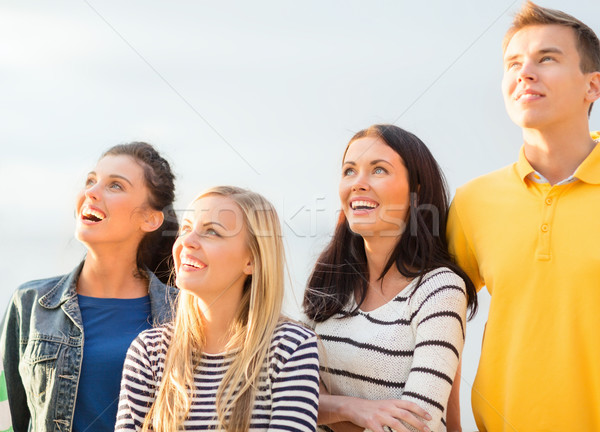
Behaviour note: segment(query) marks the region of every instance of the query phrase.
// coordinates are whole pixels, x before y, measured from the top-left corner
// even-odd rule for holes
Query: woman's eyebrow
[[[108,177],[110,178],[116,178],[121,179],[125,181],[131,185],[132,186],[133,186],[132,182],[127,178],[121,175],[117,174],[113,174]]]
[[[381,163],[385,163],[391,165],[393,165],[390,162],[384,159],[378,159],[370,162],[370,165],[375,165]]]

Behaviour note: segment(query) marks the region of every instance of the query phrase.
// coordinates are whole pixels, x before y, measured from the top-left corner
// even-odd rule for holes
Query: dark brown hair
[[[123,155],[130,156],[143,168],[145,184],[149,192],[148,197],[148,205],[155,210],[162,211],[164,218],[162,225],[156,230],[145,235],[139,244],[136,257],[137,272],[140,277],[144,277],[148,268],[165,284],[169,281],[172,265],[172,247],[177,235],[179,225],[173,207],[175,196],[175,177],[168,162],[161,156],[153,146],[144,142],[132,142],[114,146],[105,152],[101,157]]]
[[[472,318],[477,308],[477,295],[474,285],[464,271],[454,263],[449,254],[445,234],[449,200],[445,179],[435,159],[424,143],[413,134],[393,125],[374,125],[355,134],[351,139],[346,149],[357,139],[370,136],[380,138],[401,157],[408,172],[410,199],[410,210],[407,217],[406,226],[380,276],[381,281],[392,266],[396,266],[401,274],[410,278],[422,278],[427,272],[440,267],[449,267],[465,281],[468,301]],[[341,211],[332,241],[321,254],[309,279],[303,302],[304,311],[311,320],[321,323],[340,311],[348,304],[354,293],[358,293],[356,304],[360,307],[366,295],[369,277],[363,238],[351,231],[345,216]]]

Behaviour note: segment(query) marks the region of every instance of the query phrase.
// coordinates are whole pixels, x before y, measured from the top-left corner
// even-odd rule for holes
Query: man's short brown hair
[[[506,33],[503,42],[503,52],[505,51],[514,34],[525,27],[535,25],[560,25],[572,28],[575,34],[576,40],[576,45],[580,58],[580,68],[583,73],[587,73],[600,71],[600,43],[598,38],[592,29],[582,22],[574,17],[561,11],[542,7],[537,5],[530,1],[526,1],[520,11],[515,15],[512,25]]]

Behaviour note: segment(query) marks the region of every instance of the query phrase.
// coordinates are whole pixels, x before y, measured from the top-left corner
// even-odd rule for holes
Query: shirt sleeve
[[[0,341],[0,354],[2,359],[6,384],[6,402],[9,407],[12,419],[12,425],[15,432],[25,432],[29,430],[30,416],[25,389],[18,368],[20,361],[20,342],[21,338],[20,315],[13,296],[13,298],[5,315],[2,327],[2,333]]]
[[[316,431],[319,391],[319,367],[317,341],[315,333],[311,332],[309,337],[305,338],[291,353],[285,362],[279,366],[272,384],[272,412],[269,430],[295,431]],[[284,352],[291,347],[283,342],[280,347]],[[309,333],[309,331],[303,329],[301,333]]]
[[[436,276],[436,283],[423,293],[417,302],[413,327],[416,333],[413,362],[401,399],[409,400],[419,405],[432,416],[432,420],[426,423],[431,430],[440,430],[440,424],[444,422],[448,400],[464,344],[467,303],[464,281],[453,273]],[[416,430],[406,424],[409,430]]]
[[[450,207],[447,225],[447,237],[450,254],[458,265],[466,272],[478,291],[483,287],[485,283],[479,272],[479,266],[470,240],[461,219],[460,210],[460,191],[458,191]]]
[[[127,353],[124,364],[116,423],[115,431],[141,431],[145,417],[155,399],[156,383],[148,353],[144,342],[139,335],[132,343]]]

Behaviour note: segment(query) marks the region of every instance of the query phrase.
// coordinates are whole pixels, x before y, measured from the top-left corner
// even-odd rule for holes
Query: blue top
[[[131,299],[99,298],[77,295],[84,329],[84,345],[82,365],[73,421],[73,432],[96,431],[114,431],[124,359],[131,343],[141,331],[151,328],[151,309],[149,296]]]

